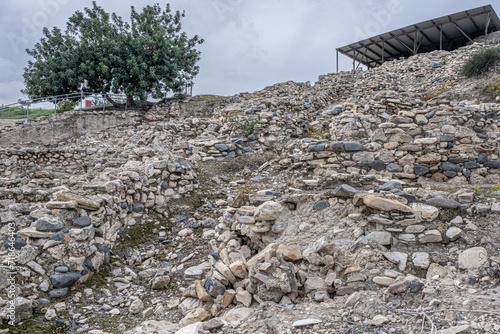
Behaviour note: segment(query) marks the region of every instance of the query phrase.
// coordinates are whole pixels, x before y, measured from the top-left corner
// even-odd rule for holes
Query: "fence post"
[[[26,123],[29,123],[29,104],[27,104],[27,108],[26,119]]]
[[[128,104],[128,98],[129,97],[125,96],[126,103],[125,104],[125,114],[127,112]]]
[[[54,117],[56,113],[57,103],[57,97],[55,97],[54,104]]]
[[[82,111],[83,103],[83,90],[81,90],[81,95],[80,96],[81,100],[80,107],[80,113]]]

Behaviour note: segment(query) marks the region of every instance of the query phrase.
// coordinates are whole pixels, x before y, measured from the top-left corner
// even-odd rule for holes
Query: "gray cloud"
[[[410,24],[491,3],[487,1],[467,0],[414,1],[404,0],[356,0],[350,1],[328,0],[171,0],[172,9],[186,10],[186,17],[183,22],[183,28],[191,35],[197,34],[207,41],[198,48],[202,51],[199,74],[195,81],[194,93],[230,95],[245,91],[253,91],[275,83],[289,80],[314,82],[319,75],[335,71],[335,48],[366,37]],[[28,60],[24,50],[32,47],[42,36],[41,31],[44,26],[64,28],[67,18],[76,11],[91,5],[91,0],[15,0],[0,3],[1,30],[0,41],[0,103],[14,102],[23,96],[18,92],[22,87],[22,72]],[[131,4],[138,9],[153,2],[144,0],[109,0],[97,2],[107,10],[115,12],[128,20]],[[341,58],[341,69],[349,70],[350,60]],[[496,10],[500,10],[500,0],[490,1]]]

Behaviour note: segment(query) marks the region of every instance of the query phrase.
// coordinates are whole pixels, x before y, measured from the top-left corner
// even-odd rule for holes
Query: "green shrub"
[[[58,103],[58,110],[61,111],[69,111],[74,109],[77,104],[78,104],[79,100],[72,100],[66,99],[68,100],[63,100],[59,102]]]
[[[477,76],[489,70],[493,66],[500,62],[500,48],[498,47],[483,49],[473,54],[466,62],[463,66],[461,70],[461,74],[467,77]]]
[[[492,82],[491,82],[485,86],[485,90],[489,93],[491,94],[495,97],[500,96],[500,77],[498,78]]]
[[[234,131],[241,135],[248,136],[252,134],[257,131],[260,131],[268,125],[262,123],[262,119],[259,115],[257,118],[253,118],[247,117],[237,120],[230,120],[231,126]]]

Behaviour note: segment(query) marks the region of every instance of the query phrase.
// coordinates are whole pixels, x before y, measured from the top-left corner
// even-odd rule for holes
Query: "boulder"
[[[412,203],[411,206],[417,222],[430,222],[434,220],[438,217],[439,213],[439,210],[435,207],[433,206],[420,203]]]
[[[284,259],[288,261],[298,261],[302,259],[303,258],[302,254],[302,250],[300,246],[298,245],[289,245],[281,244],[278,248],[276,252],[277,256],[278,255],[282,254]]]
[[[272,221],[277,219],[283,210],[283,206],[273,201],[268,201],[258,206],[254,214],[256,221]]]
[[[488,255],[486,249],[482,247],[474,247],[470,248],[459,254],[458,258],[458,262],[459,268],[466,269],[475,269],[479,268],[485,264],[488,260]]]

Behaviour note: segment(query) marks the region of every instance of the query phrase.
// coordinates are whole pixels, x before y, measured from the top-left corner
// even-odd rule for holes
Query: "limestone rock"
[[[235,262],[234,262],[229,265],[229,269],[230,269],[232,273],[235,277],[243,279],[247,277],[248,275],[247,269],[245,263],[242,261],[237,261]]]
[[[303,258],[302,253],[301,247],[298,245],[289,245],[281,244],[278,248],[276,252],[278,256],[279,255],[282,254],[284,259],[288,261],[298,261],[302,259]]]
[[[439,213],[439,210],[435,207],[433,206],[420,203],[412,203],[411,206],[417,222],[425,222],[425,221],[429,222],[434,220],[438,217]]]
[[[139,313],[144,309],[144,305],[141,299],[137,298],[139,299],[136,299],[130,304],[129,309],[128,308],[130,314],[137,314]]]
[[[202,307],[198,307],[186,314],[184,318],[180,321],[180,324],[184,326],[201,322],[209,318],[210,318],[211,314],[204,308]]]
[[[482,247],[474,247],[470,248],[459,254],[458,259],[458,263],[460,268],[465,269],[475,269],[479,268],[483,265],[488,261],[488,255],[486,250]]]
[[[377,210],[384,211],[397,211],[407,213],[412,213],[412,209],[408,206],[401,203],[397,201],[384,198],[373,195],[367,195],[364,199],[364,204],[369,207]]]
[[[279,216],[283,210],[283,208],[280,204],[273,201],[269,201],[260,205],[256,210],[254,216],[257,222],[258,221],[269,221],[276,220]]]
[[[442,236],[439,230],[428,230],[430,231],[426,231],[418,236],[418,241],[421,243],[434,243],[441,242],[442,240]]]
[[[388,287],[389,286],[394,282],[394,279],[392,278],[386,277],[382,277],[378,276],[373,278],[373,282],[379,285]]]
[[[322,323],[322,320],[315,319],[311,318],[307,319],[304,319],[295,321],[292,325],[292,327],[302,327]]]
[[[425,270],[429,267],[430,263],[430,256],[428,253],[424,252],[416,252],[412,254],[412,261],[414,265],[415,266],[421,268]]]

